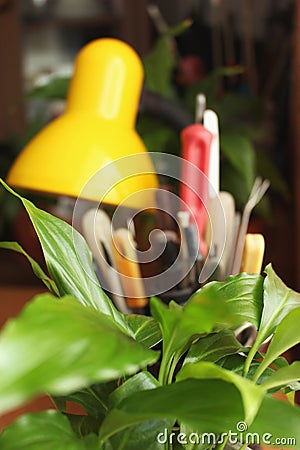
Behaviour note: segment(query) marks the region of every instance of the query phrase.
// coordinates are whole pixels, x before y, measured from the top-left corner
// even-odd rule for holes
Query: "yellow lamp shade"
[[[140,201],[153,203],[153,188],[157,188],[157,180],[151,160],[143,143],[134,129],[143,77],[143,69],[140,59],[133,49],[125,43],[115,39],[106,38],[93,41],[83,48],[76,59],[74,74],[69,89],[65,113],[45,127],[22,151],[11,168],[7,180],[10,185],[36,191],[67,195],[117,205],[127,199],[127,206],[141,208]],[[144,196],[133,196],[134,192],[144,190]]]

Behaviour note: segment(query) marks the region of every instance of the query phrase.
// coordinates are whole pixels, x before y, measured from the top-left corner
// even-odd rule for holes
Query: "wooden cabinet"
[[[292,149],[293,149],[291,157],[293,162],[293,171],[292,175],[293,179],[293,188],[294,192],[293,199],[293,209],[294,213],[293,228],[292,227],[293,234],[292,239],[294,244],[294,248],[296,275],[296,289],[300,291],[300,218],[300,178],[299,174],[300,166],[300,129],[299,125],[300,115],[300,2],[296,2],[294,24],[293,48],[292,69],[291,73],[290,96],[290,130],[292,141]]]
[[[91,15],[84,15],[76,14],[68,16],[51,15],[43,14],[38,15],[21,13],[19,0],[0,0],[0,59],[1,63],[0,78],[0,143],[10,139],[23,131],[25,126],[23,97],[24,85],[24,73],[26,69],[26,62],[27,53],[32,41],[38,44],[39,50],[47,72],[47,63],[54,65],[56,56],[53,49],[56,44],[56,51],[62,50],[60,63],[65,60],[73,61],[81,47],[90,40],[106,36],[117,37],[127,42],[135,48],[140,55],[146,54],[150,47],[149,19],[146,10],[147,0],[118,0],[119,8],[115,10],[109,10]]]
[[[22,98],[23,94],[22,79],[21,50],[21,31],[19,18],[15,1],[5,0],[0,0],[0,62],[1,66],[0,75],[0,142],[9,138],[13,135],[21,133],[24,127],[24,111]]]

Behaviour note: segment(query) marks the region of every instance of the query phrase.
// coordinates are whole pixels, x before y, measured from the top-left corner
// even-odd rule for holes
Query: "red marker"
[[[185,128],[181,133],[181,138],[182,150],[181,157],[183,158],[181,171],[180,197],[183,202],[182,209],[191,211],[191,221],[195,220],[198,229],[200,244],[200,248],[202,255],[206,255],[207,251],[207,246],[204,239],[204,234],[207,217],[207,210],[209,195],[209,185],[208,176],[209,172],[210,150],[213,137],[212,133],[207,130],[202,124],[196,123]]]

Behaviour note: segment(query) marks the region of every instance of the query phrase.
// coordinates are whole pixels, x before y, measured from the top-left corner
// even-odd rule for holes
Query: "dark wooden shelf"
[[[121,20],[121,15],[117,14],[108,14],[106,15],[101,15],[93,17],[81,18],[58,18],[49,16],[45,17],[27,17],[23,19],[23,25],[24,29],[29,30],[33,30],[41,28],[86,28],[105,27],[109,27],[118,24]]]

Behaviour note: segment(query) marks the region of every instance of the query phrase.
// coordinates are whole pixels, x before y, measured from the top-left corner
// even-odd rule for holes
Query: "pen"
[[[181,151],[182,161],[181,174],[180,193],[180,197],[183,203],[181,208],[190,212],[191,215],[190,220],[191,224],[195,220],[198,230],[201,253],[206,255],[207,251],[207,246],[204,239],[204,234],[207,217],[207,208],[209,193],[208,174],[209,170],[210,150],[212,139],[212,133],[206,129],[201,123],[195,123],[183,129],[181,133],[182,153]],[[201,117],[201,110],[197,115],[198,121]],[[200,101],[200,108],[204,107]]]
[[[221,281],[224,277],[233,243],[235,210],[235,201],[233,197],[229,192],[223,191],[219,192],[220,186],[220,155],[219,132],[219,123],[217,114],[213,111],[208,109],[203,113],[203,125],[212,133],[213,137],[211,145],[209,169],[209,196],[208,215],[211,221],[207,223],[206,236],[207,243],[213,246],[215,263],[219,265],[219,270],[215,272]]]

